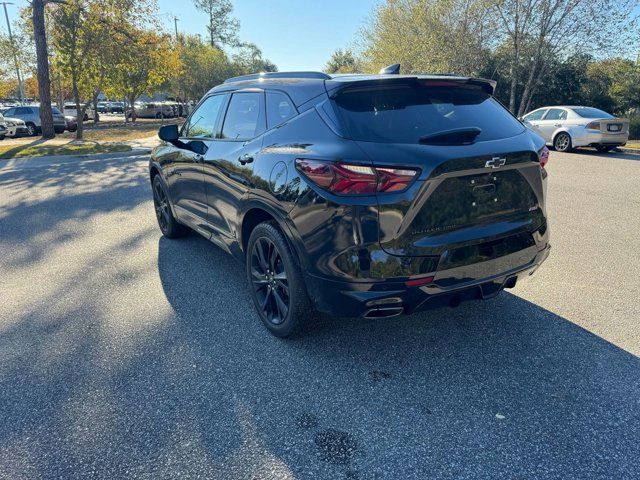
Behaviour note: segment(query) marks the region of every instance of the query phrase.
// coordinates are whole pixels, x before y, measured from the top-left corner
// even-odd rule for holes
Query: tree
[[[631,45],[624,40],[631,34],[635,18],[630,14],[636,0],[498,0],[495,5],[495,11],[507,36],[506,41],[512,54],[509,67],[511,84],[509,104],[511,109],[520,116],[529,109],[536,91],[543,82],[549,72],[550,58],[566,56],[569,52],[578,53],[585,51],[593,53],[605,53],[612,48],[619,49],[621,45]],[[516,107],[517,85],[521,80],[523,85],[519,103]],[[611,38],[616,38],[616,42],[611,42]]]
[[[235,46],[239,43],[237,34],[239,29],[239,24],[238,20],[232,17],[233,7],[230,0],[193,0],[196,8],[206,14],[209,20],[207,27],[211,47],[220,47],[224,45]]]
[[[483,68],[489,58],[495,32],[493,27],[494,16],[489,13],[490,0],[390,0],[376,8],[372,20],[360,33],[359,42],[362,46],[367,70],[376,71],[385,66],[396,63],[401,63],[403,72],[412,73],[439,73],[452,72],[464,75],[477,75]]]
[[[355,56],[352,50],[348,49],[336,49],[331,56],[324,69],[325,73],[361,73],[362,69],[359,61]]]
[[[134,103],[143,93],[152,93],[157,89],[168,84],[173,74],[181,75],[182,64],[169,35],[161,35],[149,30],[135,28],[130,26],[124,33],[125,42],[121,45],[122,50],[117,63],[113,65],[112,73],[105,87],[106,93],[120,98],[125,97],[131,106],[131,117],[134,122],[136,118]]]
[[[262,52],[256,44],[252,43],[242,43],[240,48],[232,57],[232,61],[238,70],[237,74],[246,74],[264,72],[273,72],[277,71],[277,66],[267,59],[263,58]]]
[[[51,102],[51,97],[48,50],[45,26],[45,6],[49,3],[61,3],[62,0],[32,0],[32,17],[37,63],[37,72],[38,88],[40,103],[40,115],[42,134],[42,138],[47,139],[55,138],[55,132],[53,122],[53,116]]]
[[[6,75],[4,72],[0,72],[2,78],[0,81],[0,98],[7,98],[16,96],[18,89],[18,84],[17,80],[13,79],[5,79]]]
[[[202,42],[199,36],[193,35],[187,35],[181,45],[181,58],[184,70],[189,73],[180,79],[185,98],[189,100],[198,100],[209,90],[214,86],[221,83],[227,78],[243,72],[239,72],[232,64],[222,50]]]

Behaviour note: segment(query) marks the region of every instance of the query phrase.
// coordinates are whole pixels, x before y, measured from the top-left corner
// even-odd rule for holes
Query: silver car
[[[24,135],[28,135],[28,130],[26,126],[24,121],[16,118],[6,117],[0,113],[0,123],[4,124],[6,128],[5,137],[16,138]]]
[[[525,125],[545,139],[546,143],[561,152],[569,151],[575,148],[588,146],[594,147],[600,152],[606,152],[627,143],[629,135],[629,120],[617,118],[604,111],[592,107],[578,106],[556,106],[540,108],[529,113],[521,118]]]
[[[4,112],[5,117],[11,117],[24,121],[26,128],[26,135],[33,136],[39,134],[41,131],[40,107],[36,105],[29,105],[10,108]],[[56,133],[64,133],[66,126],[66,122],[64,117],[60,111],[56,108],[52,106],[54,128]]]

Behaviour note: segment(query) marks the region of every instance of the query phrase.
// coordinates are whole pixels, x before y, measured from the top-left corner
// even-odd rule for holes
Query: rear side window
[[[24,107],[20,107],[16,109],[16,115],[28,115],[32,113],[32,110],[29,108]]]
[[[260,100],[263,95],[261,92],[249,92],[245,93],[237,93],[233,94],[228,107],[222,131],[222,138],[226,139],[239,141],[252,139],[264,131],[264,115],[261,115],[261,104]]]
[[[522,124],[491,96],[478,87],[454,84],[436,86],[420,83],[414,83],[405,85],[379,86],[367,88],[352,88],[339,93],[335,100],[336,104],[347,129],[354,140],[390,143],[418,143],[421,137],[438,133],[446,130],[475,127],[482,130],[475,141],[486,141],[514,136],[525,130]]]
[[[544,119],[547,120],[565,120],[567,117],[567,113],[565,110],[559,109],[550,109]]]
[[[266,91],[266,98],[267,128],[271,129],[285,122],[296,115],[296,110],[288,96],[284,93],[278,92]]]

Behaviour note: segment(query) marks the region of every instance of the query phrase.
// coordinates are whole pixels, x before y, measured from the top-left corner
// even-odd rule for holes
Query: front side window
[[[565,110],[559,109],[550,109],[544,119],[547,120],[563,120],[567,118],[567,113]]]
[[[24,107],[20,107],[16,109],[16,114],[19,115],[28,115],[32,113],[31,109],[29,108]]]
[[[10,117],[15,114],[16,109],[14,109],[12,108],[5,111],[4,114],[5,116]]]
[[[244,93],[236,93],[232,97],[228,107],[222,131],[222,138],[226,139],[239,141],[252,139],[264,131],[264,127],[260,124],[264,122],[260,112],[261,106],[260,100],[263,94],[260,92],[248,92]]]
[[[542,109],[533,112],[527,115],[523,118],[523,120],[528,122],[532,121],[536,121],[541,119],[547,111],[546,109]]]
[[[213,138],[220,113],[225,101],[226,95],[215,95],[208,98],[195,110],[183,128],[181,137],[192,138]]]
[[[267,128],[271,129],[285,122],[296,115],[296,110],[288,96],[285,94],[280,92],[266,91],[266,98]]]

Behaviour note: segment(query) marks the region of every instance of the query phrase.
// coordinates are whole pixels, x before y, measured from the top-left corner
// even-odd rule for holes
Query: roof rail
[[[294,78],[313,79],[319,79],[328,80],[332,78],[329,75],[321,72],[305,71],[298,72],[264,72],[240,76],[230,78],[224,81],[224,83],[230,83],[244,81],[255,80],[263,78],[281,78],[290,79]]]

